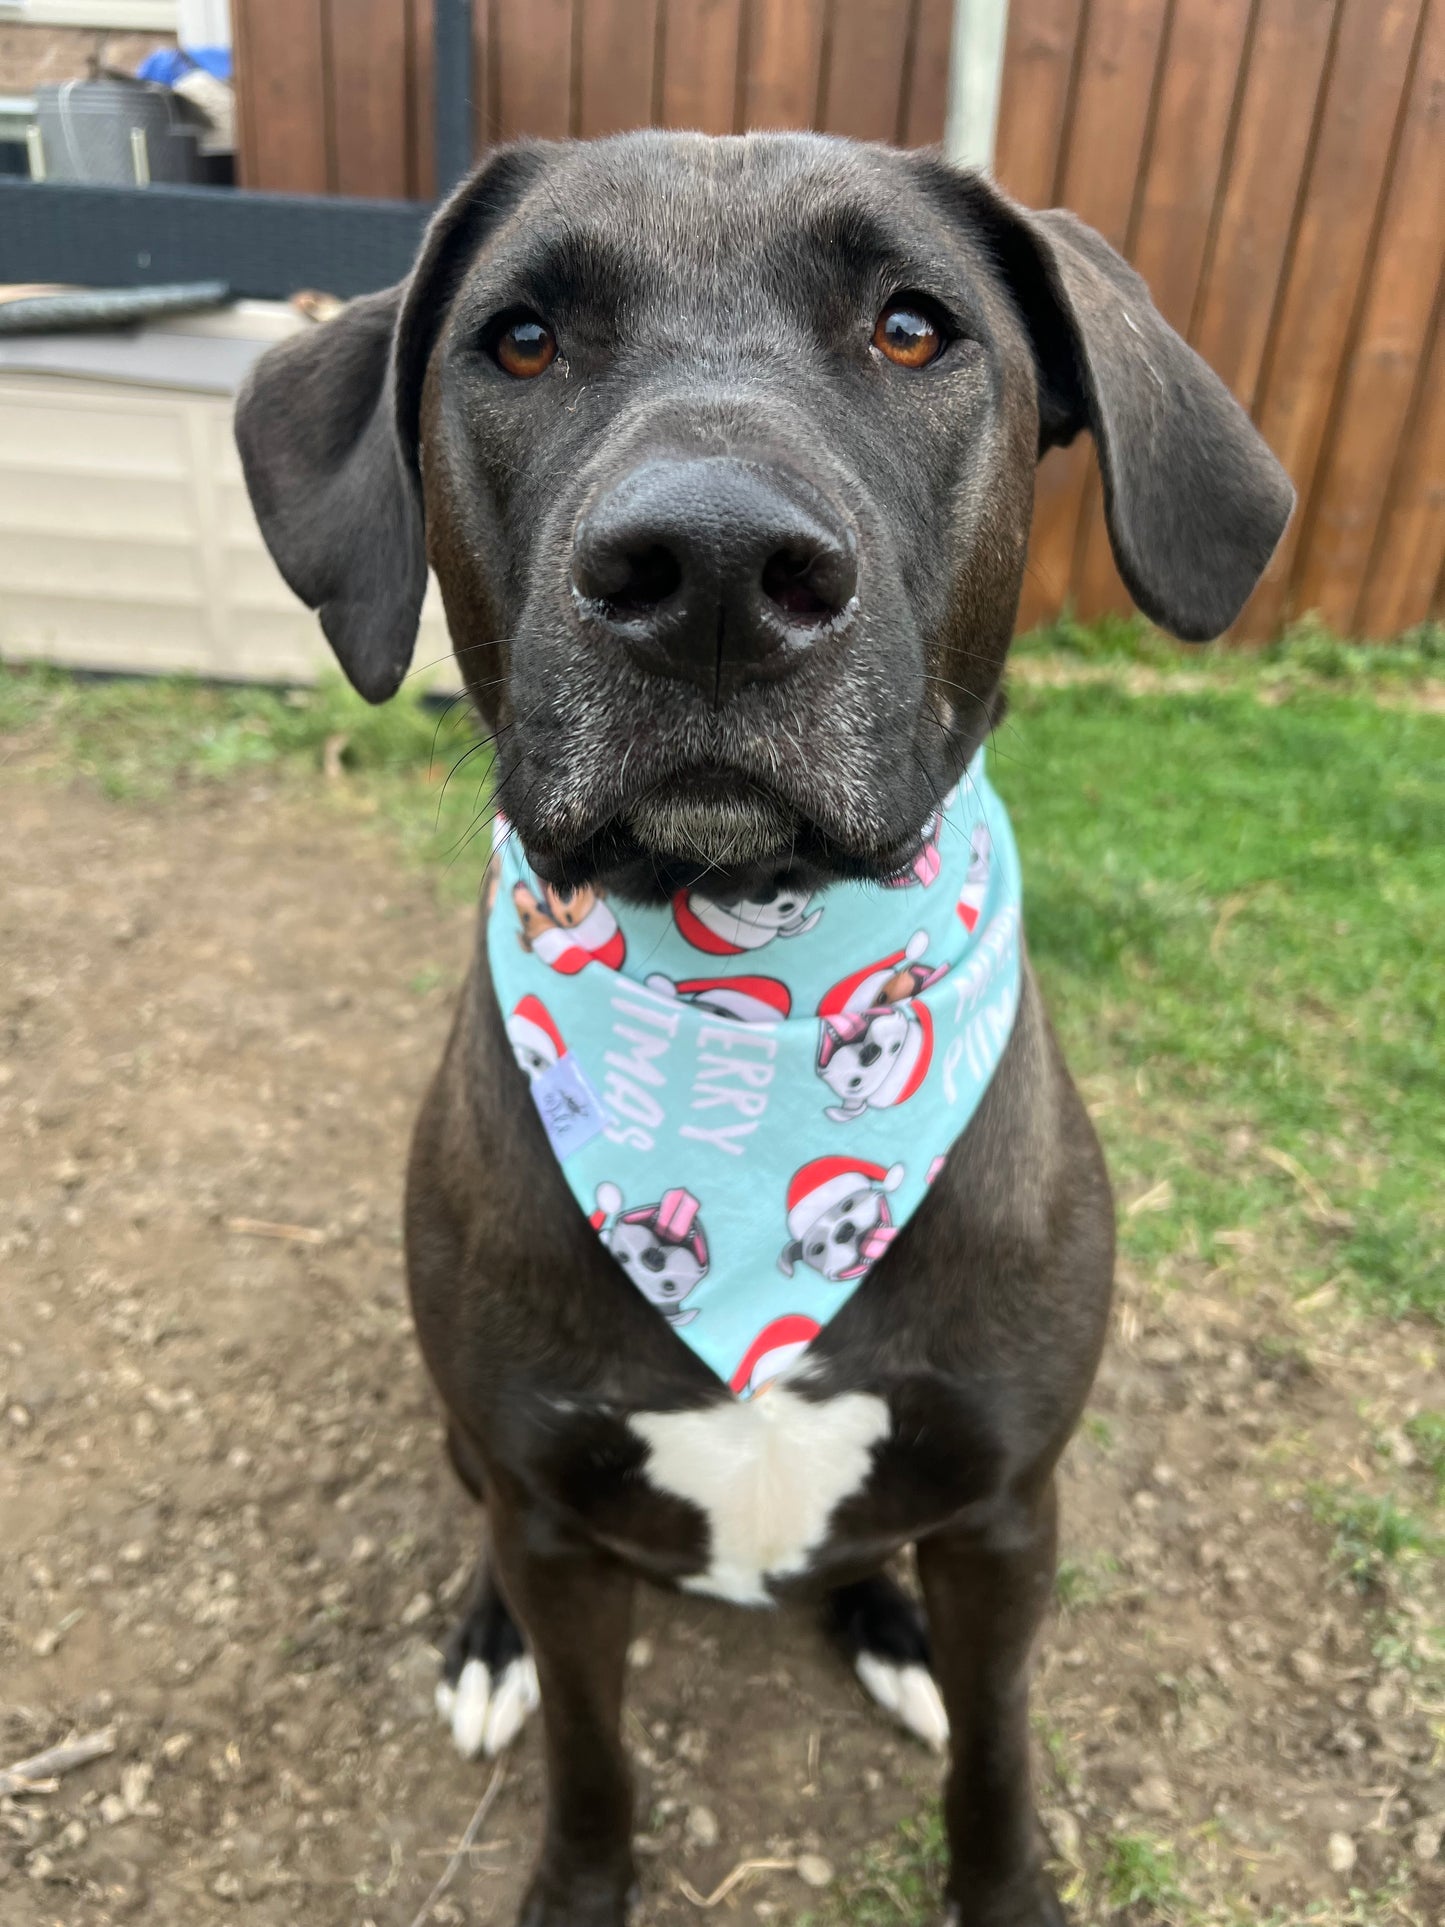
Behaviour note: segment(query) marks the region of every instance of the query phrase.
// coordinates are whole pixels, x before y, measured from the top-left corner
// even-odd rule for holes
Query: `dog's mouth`
[[[640,846],[664,863],[696,863],[725,870],[757,865],[785,852],[805,826],[799,812],[772,789],[737,771],[703,767],[654,782],[618,812],[618,823]]]
[[[664,897],[709,878],[711,887],[746,891],[751,884],[789,872],[810,888],[834,878],[886,881],[903,872],[917,858],[926,839],[926,823],[897,839],[872,840],[860,847],[765,780],[740,770],[716,764],[678,771],[642,784],[578,835],[561,842],[523,835],[529,863],[541,880],[567,889],[600,882],[626,896]]]

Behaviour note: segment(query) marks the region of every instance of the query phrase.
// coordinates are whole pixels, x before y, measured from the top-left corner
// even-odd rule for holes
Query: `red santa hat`
[[[699,978],[675,982],[658,974],[647,979],[649,986],[661,994],[705,999],[707,1003],[735,1020],[750,1023],[773,1023],[788,1017],[791,1009],[791,995],[786,985],[776,979],[760,976],[740,976],[732,978]]]
[[[848,1012],[857,1012],[877,1007],[879,995],[890,977],[904,964],[920,962],[928,949],[927,933],[919,930],[909,941],[905,949],[868,965],[836,983],[824,996],[818,1006],[819,1017],[831,1017]]]
[[[863,1159],[834,1155],[813,1160],[795,1173],[787,1192],[787,1219],[790,1235],[799,1241],[823,1214],[841,1202],[862,1183],[892,1192],[902,1183],[905,1173],[902,1164],[885,1167]]]
[[[799,1358],[822,1328],[817,1322],[803,1314],[794,1313],[784,1315],[772,1321],[757,1334],[739,1363],[730,1381],[730,1388],[735,1395],[758,1391]]]
[[[709,1262],[707,1243],[701,1227],[697,1222],[700,1206],[698,1200],[686,1189],[676,1188],[667,1192],[656,1205],[636,1209],[622,1214],[620,1222],[646,1224],[655,1231],[660,1241],[688,1249],[702,1268],[706,1269]],[[605,1186],[598,1189],[598,1202],[603,1202]]]
[[[528,1049],[538,1056],[555,1063],[566,1051],[566,1046],[553,1018],[537,996],[529,994],[518,1002],[506,1024],[508,1037],[515,1047]]]
[[[744,954],[744,947],[730,940],[704,920],[693,907],[690,891],[682,889],[675,894],[672,904],[674,919],[680,934],[695,948],[712,955],[727,956]],[[708,909],[716,916],[731,917],[729,912],[703,898]]]

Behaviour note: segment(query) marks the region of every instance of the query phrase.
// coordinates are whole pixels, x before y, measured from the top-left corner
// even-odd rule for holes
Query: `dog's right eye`
[[[493,358],[508,375],[519,380],[531,379],[542,374],[551,364],[557,353],[556,338],[544,322],[531,313],[516,313],[503,317],[501,325],[492,336],[489,344]]]

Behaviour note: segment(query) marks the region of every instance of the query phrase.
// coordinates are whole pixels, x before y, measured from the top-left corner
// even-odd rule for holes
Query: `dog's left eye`
[[[925,302],[916,297],[903,296],[894,298],[879,314],[872,337],[874,347],[896,365],[912,369],[923,368],[936,359],[945,345],[944,332]]]
[[[552,331],[537,316],[523,313],[511,316],[491,344],[493,357],[504,371],[515,379],[523,380],[537,377],[550,366],[557,353],[557,343]]]

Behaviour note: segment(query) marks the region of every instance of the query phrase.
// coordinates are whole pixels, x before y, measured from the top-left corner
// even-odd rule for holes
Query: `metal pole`
[[[1008,0],[955,0],[944,147],[948,158],[960,166],[992,171],[1008,24]]]
[[[472,44],[473,0],[435,0],[434,28],[435,116],[434,135],[437,197],[442,199],[470,170],[473,164],[472,101],[473,48]]]

